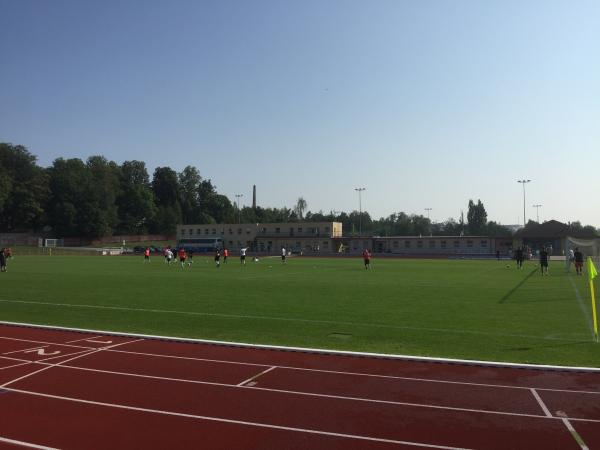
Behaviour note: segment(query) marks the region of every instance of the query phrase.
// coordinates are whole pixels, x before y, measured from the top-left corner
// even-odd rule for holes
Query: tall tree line
[[[169,167],[156,167],[151,179],[144,162],[133,160],[118,164],[101,156],[91,156],[86,160],[57,158],[49,168],[38,167],[35,156],[22,146],[0,143],[0,232],[43,231],[59,237],[96,237],[124,234],[175,234],[176,224],[213,223],[304,222],[342,221],[344,234],[357,234],[361,222],[363,233],[382,236],[403,235],[483,235],[508,236],[512,232],[507,228],[487,219],[487,213],[481,200],[468,202],[467,221],[450,218],[443,222],[434,223],[422,215],[398,212],[377,220],[372,218],[368,212],[310,212],[306,199],[299,197],[293,208],[245,207],[240,209],[225,196],[220,194],[210,180],[203,178],[197,168],[188,165],[179,173]],[[591,226],[582,227],[579,222],[573,222],[570,226],[594,230]]]
[[[91,156],[86,160],[57,158],[48,169],[38,166],[35,157],[24,146],[0,143],[0,232],[14,232],[34,230],[47,232],[62,237],[96,237],[120,234],[143,234],[150,233],[173,234],[178,223],[235,221],[235,209],[226,196],[219,194],[210,180],[202,178],[197,168],[188,165],[180,174],[168,167],[156,167],[151,180],[144,161],[125,161],[120,165],[101,156]]]

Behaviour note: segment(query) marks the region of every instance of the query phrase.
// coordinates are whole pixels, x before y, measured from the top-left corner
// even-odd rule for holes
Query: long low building
[[[201,224],[179,225],[177,229],[178,244],[192,248],[198,251],[211,251],[216,247],[228,249],[235,252],[244,246],[256,252],[278,254],[283,246],[290,252],[308,254],[329,254],[333,253],[360,254],[365,248],[377,254],[412,256],[494,255],[498,250],[502,256],[509,255],[512,243],[510,238],[499,238],[484,236],[393,236],[389,237],[371,236],[343,236],[342,222],[298,222],[296,223],[254,223],[232,224]]]
[[[299,222],[297,223],[254,223],[232,224],[201,224],[179,225],[177,229],[177,238],[178,244],[195,248],[208,250],[216,247],[225,248],[234,251],[247,247],[254,251],[273,253],[278,253],[282,247],[295,252],[306,252],[329,253],[336,251],[334,240],[342,236],[342,222],[321,222],[309,223]]]

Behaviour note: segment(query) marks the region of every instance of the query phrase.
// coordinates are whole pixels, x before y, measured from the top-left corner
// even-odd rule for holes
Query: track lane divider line
[[[574,439],[578,443],[582,450],[589,450],[589,448],[585,443],[581,437],[574,428],[567,418],[562,418],[562,420],[565,425]]]
[[[277,368],[277,366],[272,366],[267,369],[237,384],[237,386],[241,387],[248,383],[255,381],[256,379],[265,374]]]
[[[0,436],[0,442],[2,442],[17,446],[36,449],[41,450],[59,450],[59,449],[52,447],[45,446],[17,440],[7,438]]]
[[[404,402],[344,396],[297,391],[248,386],[241,386],[230,384],[206,381],[183,379],[115,371],[74,366],[61,364],[59,367],[63,368],[100,373],[135,377],[149,379],[187,383],[230,388],[251,389],[293,395],[298,395],[323,398],[371,403],[405,406],[467,412],[485,414],[492,414],[508,416],[536,418],[537,419],[560,419],[557,417],[548,417],[544,415],[540,415],[523,413],[516,413],[455,407]],[[600,419],[572,418],[568,418],[571,420],[596,423],[600,423]],[[39,364],[48,364],[43,362]]]
[[[95,336],[78,339],[69,341],[66,341],[65,344],[68,344],[78,342],[85,341],[96,338],[100,337],[100,338],[104,336],[100,335],[95,335]]]
[[[0,336],[0,339],[17,341],[26,342],[37,344],[44,344],[61,346],[79,348],[89,349],[94,350],[92,349],[97,349],[97,347],[83,346],[79,345],[74,345],[65,343],[61,343],[42,341],[29,339],[15,338],[3,336]]]
[[[40,346],[32,348],[29,348],[2,353],[2,355],[6,355],[23,352],[39,350],[45,348],[46,348],[50,345],[43,345],[45,346]]]
[[[553,416],[539,395],[535,389],[531,388],[530,390],[537,402],[540,406],[544,413],[547,417],[553,417]]]
[[[518,386],[460,381],[421,378],[390,375],[373,374],[361,372],[354,372],[338,371],[323,369],[317,369],[289,366],[276,365],[279,369],[283,369],[341,375],[347,375],[380,378],[394,380],[415,381],[463,385],[470,386],[501,388],[512,389],[529,390],[533,388],[526,386]],[[113,352],[143,356],[148,356],[177,359],[218,363],[243,365],[252,366],[268,367],[270,364],[226,360],[170,355],[131,351],[115,349],[110,349],[109,352]],[[536,390],[541,391],[576,393],[591,394],[600,395],[600,391],[592,391],[546,388],[535,387]]]
[[[1,385],[0,386],[3,389],[10,385],[14,383],[30,377],[37,374],[48,370],[53,367],[60,366],[65,363],[87,356],[96,353],[103,351],[108,348],[135,342],[142,340],[141,338],[136,340],[119,343],[109,347],[101,348],[92,351],[88,351],[82,352],[83,354],[78,355],[55,364],[48,364],[47,367],[44,367],[36,371],[30,373],[9,381]],[[32,361],[35,363],[39,361]],[[66,355],[62,355],[63,357]]]
[[[290,427],[257,422],[253,422],[209,416],[205,416],[171,411],[153,409],[126,405],[88,400],[73,397],[69,397],[24,390],[13,388],[6,388],[7,391],[23,394],[93,405],[109,407],[133,411],[150,413],[194,419],[263,428],[328,436],[375,442],[387,443],[394,444],[443,450],[476,450],[464,447],[456,447],[390,439],[373,437],[369,436],[340,433],[294,427]]]

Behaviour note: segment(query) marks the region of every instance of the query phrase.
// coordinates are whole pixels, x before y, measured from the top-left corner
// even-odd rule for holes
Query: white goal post
[[[569,237],[565,238],[565,253],[567,268],[570,266],[569,256],[570,250],[575,251],[577,247],[583,254],[585,260],[590,256],[598,268],[600,261],[600,238],[584,239]]]

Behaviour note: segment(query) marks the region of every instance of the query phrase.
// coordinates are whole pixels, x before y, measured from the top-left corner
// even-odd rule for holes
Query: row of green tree
[[[483,235],[508,236],[512,231],[492,221],[487,222],[487,213],[482,202],[469,200],[466,221],[462,215],[458,221],[452,218],[440,223],[432,223],[426,216],[398,212],[375,221],[367,212],[307,212],[307,201],[300,197],[293,208],[244,207],[240,210],[227,196],[218,193],[211,180],[202,178],[197,168],[188,166],[178,173],[169,167],[156,167],[151,178],[143,161],[125,161],[120,165],[101,156],[91,156],[86,160],[57,158],[48,169],[40,167],[35,156],[22,146],[0,143],[0,232],[41,231],[60,237],[96,237],[125,234],[174,234],[177,224],[205,223],[327,221],[343,222],[343,232],[356,234],[361,230],[364,234],[387,235]]]

